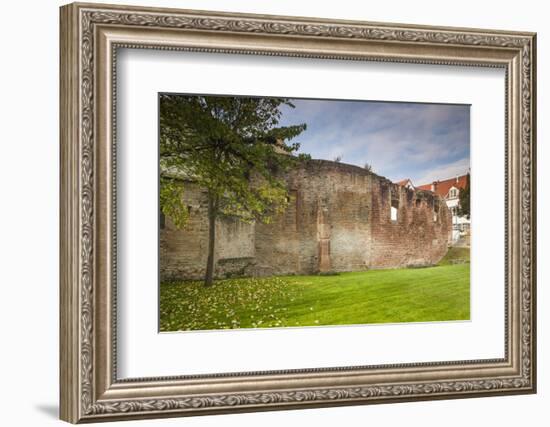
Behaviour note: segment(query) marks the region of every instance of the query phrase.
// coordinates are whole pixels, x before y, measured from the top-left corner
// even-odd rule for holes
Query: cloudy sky
[[[293,99],[295,109],[284,107],[281,125],[307,123],[307,130],[294,140],[301,143],[300,152],[309,153],[312,158],[334,160],[338,155],[342,157],[342,162],[362,166],[369,162],[374,172],[395,181],[409,177],[416,186],[466,173],[470,165],[470,131],[469,106],[464,105],[347,101]]]

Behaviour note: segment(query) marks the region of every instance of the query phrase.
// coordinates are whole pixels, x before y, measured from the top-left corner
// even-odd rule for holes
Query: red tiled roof
[[[407,179],[405,179],[401,180],[394,183],[401,186],[404,186],[411,180]]]
[[[437,194],[442,197],[446,197],[450,189],[453,187],[460,189],[465,188],[467,181],[467,175],[463,175],[461,176],[440,181],[436,181],[432,184],[426,184],[418,186],[417,188],[422,190],[433,191]],[[432,185],[435,185],[435,189],[432,190]]]

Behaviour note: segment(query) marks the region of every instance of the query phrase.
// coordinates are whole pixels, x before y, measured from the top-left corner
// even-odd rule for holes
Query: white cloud
[[[433,181],[446,179],[466,174],[470,169],[470,163],[469,159],[461,159],[455,162],[439,166],[428,172],[412,180],[414,185],[420,185],[432,183]]]
[[[313,158],[332,159],[340,155],[343,162],[363,166],[366,162],[373,166],[374,171],[391,179],[397,179],[407,177],[424,179],[440,173],[450,173],[469,163],[469,128],[468,107],[462,106],[431,104],[368,102],[308,100],[295,100],[296,109],[288,111],[287,121],[296,122],[306,122],[309,128],[296,139],[302,143],[301,151],[311,154]],[[451,164],[459,165],[452,170]]]

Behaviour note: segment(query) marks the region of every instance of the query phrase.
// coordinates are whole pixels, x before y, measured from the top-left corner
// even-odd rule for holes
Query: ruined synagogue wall
[[[184,229],[177,229],[169,218],[165,218],[165,227],[159,232],[159,269],[161,281],[199,279],[204,278],[208,249],[208,203],[207,192],[191,182],[181,182],[184,187],[184,202],[188,209],[189,219]],[[244,275],[248,273],[247,268],[254,262],[255,252],[254,244],[255,240],[255,225],[229,218],[221,218],[216,221],[216,244],[215,249],[216,277],[226,277],[230,275]]]
[[[289,189],[289,201],[287,209],[270,223],[247,224],[235,219],[221,218],[216,222],[215,277],[284,275],[289,274],[315,274],[321,272],[361,271],[369,269],[405,267],[436,264],[445,254],[451,230],[450,212],[442,200],[430,192],[416,192],[394,184],[386,179],[357,166],[322,160],[310,160],[286,173],[284,177]],[[185,200],[190,212],[189,222],[184,230],[176,230],[167,218],[165,229],[160,231],[160,270],[161,280],[201,279],[204,275],[208,242],[208,217],[206,192],[188,181],[185,185]],[[391,205],[397,206],[397,221],[391,221]]]
[[[396,266],[408,267],[433,265],[440,261],[447,251],[451,232],[451,214],[444,201],[439,197],[430,192],[422,191],[415,191],[394,184],[387,180],[379,178],[373,181],[372,193],[371,224],[371,253],[370,264],[372,268],[392,268]],[[392,221],[390,211],[392,203],[397,209],[397,221]]]
[[[370,174],[359,167],[321,160],[312,160],[289,172],[286,178],[291,197],[288,210],[272,224],[256,224],[256,256],[259,272],[277,274],[312,274],[321,271],[346,271],[363,270],[367,267],[366,262],[369,234],[368,216],[370,192]],[[327,241],[330,261],[324,266],[320,266],[321,241]]]

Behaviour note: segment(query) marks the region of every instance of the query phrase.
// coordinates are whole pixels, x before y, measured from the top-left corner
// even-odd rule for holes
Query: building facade
[[[452,215],[452,241],[456,242],[462,237],[469,236],[471,219],[459,213],[459,198],[460,192],[466,188],[469,178],[467,173],[456,177],[419,186],[418,189],[431,191],[441,197],[446,203]]]
[[[283,175],[289,190],[289,204],[285,212],[268,224],[258,223],[246,223],[234,218],[219,218],[216,224],[215,277],[256,276],[308,274],[433,265],[446,254],[451,235],[451,214],[444,200],[430,191],[416,190],[399,185],[359,167],[325,160],[308,160]],[[160,275],[162,281],[173,280],[202,279],[205,271],[208,243],[207,191],[186,180],[184,196],[190,215],[186,227],[178,231],[167,217],[160,229]]]

